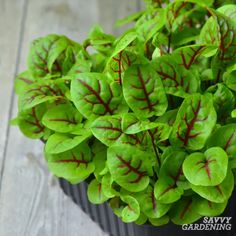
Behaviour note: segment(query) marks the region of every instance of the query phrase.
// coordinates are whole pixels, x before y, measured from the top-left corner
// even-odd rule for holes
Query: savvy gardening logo
[[[231,230],[232,226],[232,225],[230,222],[232,218],[233,217],[204,217],[202,223],[188,224],[186,224],[182,225],[182,230],[217,230],[215,231],[222,230]]]

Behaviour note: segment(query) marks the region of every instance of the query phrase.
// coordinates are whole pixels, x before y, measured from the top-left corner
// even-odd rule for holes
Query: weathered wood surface
[[[96,23],[103,25],[105,30],[109,33],[119,33],[120,29],[115,29],[111,26],[115,20],[137,10],[139,5],[136,0],[49,0],[0,0],[0,73],[1,77],[0,94],[0,211],[0,236],[69,236],[105,236],[106,234],[93,222],[67,197],[62,192],[56,179],[50,175],[43,159],[43,146],[39,141],[29,140],[24,137],[17,128],[9,126],[9,120],[15,116],[17,112],[17,105],[16,98],[13,94],[13,84],[15,75],[26,68],[26,61],[29,44],[34,38],[51,33],[64,34],[73,39],[79,41],[85,38],[91,26]]]

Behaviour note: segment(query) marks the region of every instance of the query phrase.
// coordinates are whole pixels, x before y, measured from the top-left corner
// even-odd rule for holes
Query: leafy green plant
[[[32,43],[28,58],[28,70],[18,75],[15,82],[15,90],[19,97],[19,113],[14,122],[27,137],[42,140],[45,144],[45,155],[48,167],[53,174],[75,184],[85,180],[89,182],[88,197],[92,203],[99,204],[108,201],[114,212],[125,222],[135,222],[140,225],[148,222],[156,226],[166,224],[170,219],[176,224],[192,223],[203,216],[214,216],[222,213],[234,188],[236,163],[236,103],[236,23],[235,19],[236,6],[227,1],[227,5],[221,6],[226,2],[209,0],[162,1],[146,0],[147,6],[145,10],[118,21],[119,25],[134,21],[134,27],[128,30],[118,38],[104,33],[99,26],[94,27],[85,41],[81,44],[73,41],[64,36],[50,35],[37,39]],[[88,46],[94,49],[88,51]]]

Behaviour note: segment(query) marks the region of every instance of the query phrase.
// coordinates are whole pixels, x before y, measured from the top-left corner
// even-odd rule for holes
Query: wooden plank
[[[0,2],[0,49],[1,47],[0,60],[1,81],[0,90],[0,137],[0,181],[1,183],[1,178],[3,159],[5,149],[4,148],[7,140],[8,124],[10,108],[13,83],[13,79],[15,75],[16,61],[18,60],[17,56],[18,48],[18,43],[20,40],[20,32],[23,19],[23,14],[24,0],[14,1],[10,1],[4,0]]]
[[[116,34],[117,35],[121,34],[126,28],[130,26],[130,25],[124,27],[114,28],[113,26],[118,19],[121,19],[139,10],[140,4],[139,0],[126,0],[121,1],[113,0],[99,0],[99,6],[98,4],[99,12],[99,18],[104,28],[105,32],[112,33]]]
[[[38,235],[63,236],[86,235],[96,236],[105,235],[98,226],[94,223],[62,193],[55,178],[52,178],[47,169],[43,157],[43,146],[39,141],[29,140],[23,137],[17,128],[11,127],[9,131],[9,137],[7,145],[0,197],[0,235],[6,236],[19,235],[27,235],[31,236]],[[27,53],[29,44],[34,38],[51,33],[64,34],[76,40],[81,40],[85,38],[88,31],[92,24],[99,22],[101,23],[109,21],[109,19],[101,18],[97,10],[98,0],[43,0],[39,1],[35,0],[30,0],[28,4],[27,12],[22,12],[26,19],[26,23],[24,27],[23,37],[20,45],[21,53],[17,56],[21,59],[19,68],[19,72],[25,69]],[[7,13],[9,17],[16,21],[14,6],[12,11]],[[16,100],[15,98],[11,113],[15,116],[17,109]],[[13,6],[18,4],[18,0],[5,1],[3,2]],[[14,63],[10,58],[6,63],[9,64]],[[16,30],[17,25],[14,26],[13,30]],[[17,42],[13,42],[13,47]],[[5,31],[9,30],[6,27]]]

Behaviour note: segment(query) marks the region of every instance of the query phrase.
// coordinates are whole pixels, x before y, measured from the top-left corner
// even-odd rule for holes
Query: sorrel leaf
[[[156,58],[153,62],[153,66],[157,73],[160,77],[167,93],[170,94],[177,96],[184,97],[189,93],[197,92],[198,88],[198,78],[194,74],[192,71],[191,73],[184,68],[180,65],[181,63],[180,59],[174,55],[172,56],[168,55]],[[176,63],[178,62],[179,64]]]
[[[229,125],[225,125],[219,128],[213,133],[212,133],[207,142],[207,148],[217,146],[222,148],[227,153],[230,158],[235,158],[236,152],[236,124],[227,124]]]
[[[71,88],[71,92],[72,100],[79,111],[82,115],[88,119],[93,119],[99,116],[107,115],[111,115],[120,111],[126,106],[121,106],[122,98],[121,89],[117,83],[113,83],[109,84],[106,77],[102,74],[96,73],[81,73],[78,78],[72,80]]]
[[[45,150],[47,153],[54,154],[64,152],[71,149],[75,147],[91,136],[91,134],[88,130],[82,129],[80,133],[80,135],[73,135],[69,134],[55,133],[51,135],[48,139],[46,143]]]
[[[92,124],[91,126],[91,130],[94,136],[103,143],[108,146],[110,146],[113,144],[121,143],[122,144],[139,145],[143,142],[145,138],[145,134],[141,133],[137,134],[127,134],[123,131],[121,126],[122,122],[122,118],[118,115],[113,115],[115,116],[105,116],[97,118]]]
[[[211,133],[215,125],[216,121],[216,113],[213,104],[212,97],[208,94],[202,95],[198,94],[194,94],[187,97],[182,104],[178,112],[176,120],[173,127],[172,133],[170,138],[171,144],[177,146],[186,148],[192,150],[197,150],[202,149],[207,139]]]
[[[231,170],[228,170],[227,176],[225,178],[222,183],[219,184],[215,186],[199,186],[191,184],[191,188],[198,194],[209,201],[217,203],[222,203],[228,200],[228,199],[231,195],[232,191],[234,187],[234,178]]]
[[[169,213],[171,221],[176,224],[180,225],[185,224],[190,224],[195,221],[201,218],[201,217],[200,213],[199,215],[196,208],[194,207],[193,202],[194,202],[192,197],[191,196],[189,197],[185,197],[180,200],[174,204]]]
[[[57,132],[65,133],[69,133],[75,130],[78,126],[82,120],[82,117],[80,113],[69,103],[65,104],[60,104],[53,107],[48,110],[44,115],[42,121],[45,126]]]
[[[196,207],[197,213],[203,216],[208,216],[212,217],[213,216],[217,216],[223,213],[227,205],[227,201],[226,201],[222,203],[215,203],[207,200],[196,195],[193,201],[193,205]]]
[[[206,150],[204,153],[200,152],[196,152],[189,155],[185,160],[183,164],[183,170],[184,174],[190,183],[195,184],[193,185],[210,186],[214,186],[220,184],[224,179],[226,177],[228,165],[228,157],[226,153],[222,148],[218,147],[213,147],[211,148]]]
[[[48,154],[46,151],[46,158],[48,165],[49,168],[52,173],[58,177],[62,177],[74,184],[82,181],[88,177],[94,170],[94,164],[92,163],[91,154],[89,147],[86,143],[82,143],[78,146],[68,151],[62,153],[56,154]]]
[[[165,158],[160,170],[159,177],[159,178],[155,184],[155,186],[154,191],[156,199],[161,202],[167,204],[172,203],[176,201],[180,198],[184,191],[184,189],[183,188],[179,186],[180,182],[184,182],[186,181],[182,171],[182,165],[184,160],[187,155],[187,153],[180,151],[175,151],[177,152],[173,152]]]
[[[141,118],[147,118],[155,115],[159,116],[163,114],[167,108],[167,100],[164,91],[162,83],[159,77],[155,75],[155,71],[153,70],[151,65],[146,64],[144,65],[133,65],[125,72],[123,80],[123,90],[125,99],[127,103],[137,116]]]
[[[94,204],[100,204],[104,202],[109,199],[103,194],[102,188],[102,184],[95,179],[94,179],[89,183],[87,193],[89,201]]]
[[[144,190],[148,186],[149,182],[150,167],[151,161],[148,153],[143,152],[134,147],[127,145],[120,145],[118,146],[113,146],[108,149],[107,164],[112,177],[120,186],[127,190],[137,192]]]
[[[165,215],[169,209],[170,207],[170,205],[166,204],[162,204],[161,202],[157,201],[154,194],[154,190],[152,186],[150,184],[144,191],[134,194],[134,196],[137,200],[139,203],[140,208],[141,212],[145,213],[146,216],[150,218],[159,218]]]

